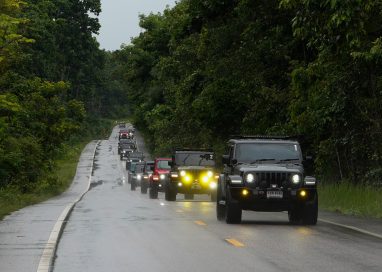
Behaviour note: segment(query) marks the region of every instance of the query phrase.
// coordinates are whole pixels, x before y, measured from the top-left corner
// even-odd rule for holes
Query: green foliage
[[[51,173],[55,167],[54,160],[62,151],[62,146],[69,142],[87,137],[100,124],[90,121],[98,116],[113,113],[113,93],[120,93],[121,87],[115,82],[109,84],[112,72],[110,61],[107,69],[103,69],[111,55],[100,50],[98,44],[93,36],[99,29],[97,16],[100,12],[100,0],[57,0],[0,0],[0,188],[12,188],[22,193],[37,192],[37,187],[44,187],[48,190],[54,191],[61,186],[56,184],[57,179]],[[44,185],[41,183],[42,176]]]
[[[216,146],[221,153],[224,141],[233,133],[264,134],[303,134],[307,140],[303,143],[304,152],[316,155],[316,174],[327,180],[347,179],[355,183],[368,182],[377,178],[382,160],[382,145],[380,138],[382,131],[382,87],[381,60],[382,46],[381,1],[371,0],[366,1],[260,0],[214,1],[188,0],[179,2],[174,8],[166,10],[161,14],[153,14],[141,17],[140,25],[144,30],[131,44],[114,53],[112,59],[117,67],[114,74],[124,88],[135,122],[148,136],[155,154],[166,154],[173,146]]]

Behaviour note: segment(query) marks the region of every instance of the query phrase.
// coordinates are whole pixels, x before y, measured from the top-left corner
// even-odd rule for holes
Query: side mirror
[[[310,176],[306,176],[304,180],[304,183],[307,185],[316,185],[317,183],[317,181],[315,177]]]
[[[306,155],[305,157],[305,161],[313,161],[313,156],[311,155]]]
[[[229,155],[222,155],[222,163],[225,165],[229,165],[230,161],[229,159]]]

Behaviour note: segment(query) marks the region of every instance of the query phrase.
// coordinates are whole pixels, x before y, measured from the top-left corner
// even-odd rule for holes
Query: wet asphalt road
[[[163,193],[159,193],[159,199],[151,200],[139,190],[132,192],[126,178],[125,163],[120,161],[117,152],[116,128],[109,140],[102,141],[97,151],[92,188],[76,206],[64,231],[57,252],[57,256],[53,272],[95,271],[93,272],[129,271],[317,271],[382,271],[382,241],[360,233],[319,222],[318,226],[310,227],[288,225],[287,213],[265,213],[243,212],[243,223],[239,225],[228,225],[216,220],[214,203],[208,201],[208,196],[198,196],[194,201],[186,201],[180,196],[176,202],[165,202]],[[144,151],[143,143],[139,137],[139,148]]]

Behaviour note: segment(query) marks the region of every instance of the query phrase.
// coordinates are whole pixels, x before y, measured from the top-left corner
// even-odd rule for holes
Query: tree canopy
[[[183,0],[161,14],[152,14],[141,17],[140,25],[143,31],[131,44],[113,53],[119,79],[125,90],[136,124],[146,131],[155,154],[167,154],[173,146],[214,146],[220,153],[230,134],[296,134],[306,136],[303,145],[305,153],[315,154],[316,173],[326,180],[348,179],[354,182],[382,182],[382,148],[381,135],[382,108],[381,29],[381,0],[325,1],[299,0],[245,0],[225,1]]]

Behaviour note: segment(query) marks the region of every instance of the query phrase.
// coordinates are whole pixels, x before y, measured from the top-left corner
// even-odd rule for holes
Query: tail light
[[[159,175],[154,175],[152,176],[154,181],[159,181]]]

